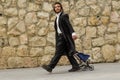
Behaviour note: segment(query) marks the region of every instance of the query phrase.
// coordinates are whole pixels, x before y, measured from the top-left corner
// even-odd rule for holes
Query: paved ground
[[[18,69],[14,69],[0,70],[0,80],[108,80],[106,79],[111,80],[120,80],[120,63],[103,63],[99,64],[94,64],[95,70],[93,71],[86,71],[70,72],[66,71],[72,67],[70,66],[58,66],[54,69],[52,73],[49,73],[44,70],[40,67],[36,68],[30,68]]]

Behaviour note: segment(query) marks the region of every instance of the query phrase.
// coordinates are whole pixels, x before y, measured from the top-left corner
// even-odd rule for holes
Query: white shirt
[[[57,21],[56,19],[57,26],[57,30],[58,34],[61,34],[62,33],[59,27],[59,17],[61,13],[61,12],[57,14]]]

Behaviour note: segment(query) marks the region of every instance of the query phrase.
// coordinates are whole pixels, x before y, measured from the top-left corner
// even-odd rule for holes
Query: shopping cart
[[[94,66],[92,65],[90,65],[90,58],[89,60],[90,55],[79,52],[76,52],[74,55],[74,56],[77,60],[78,62],[79,60],[80,67],[82,70],[83,71],[89,70],[92,71],[94,70]]]

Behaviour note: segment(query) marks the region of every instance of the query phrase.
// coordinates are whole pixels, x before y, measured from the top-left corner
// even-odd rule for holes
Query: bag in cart
[[[79,52],[76,52],[74,55],[74,57],[76,57],[80,63],[80,66],[83,71],[89,70],[92,71],[94,70],[94,66],[92,65],[90,65],[90,60],[89,59],[90,55]]]

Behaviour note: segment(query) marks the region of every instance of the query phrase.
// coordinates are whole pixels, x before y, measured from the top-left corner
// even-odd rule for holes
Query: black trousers
[[[59,35],[57,38],[56,45],[56,49],[55,54],[52,59],[49,65],[48,66],[53,69],[56,65],[60,59],[62,57],[60,56],[66,55],[72,66],[72,68],[78,67],[79,65],[76,60],[73,56],[74,55],[69,55],[69,51],[68,46],[63,36],[64,35]]]

